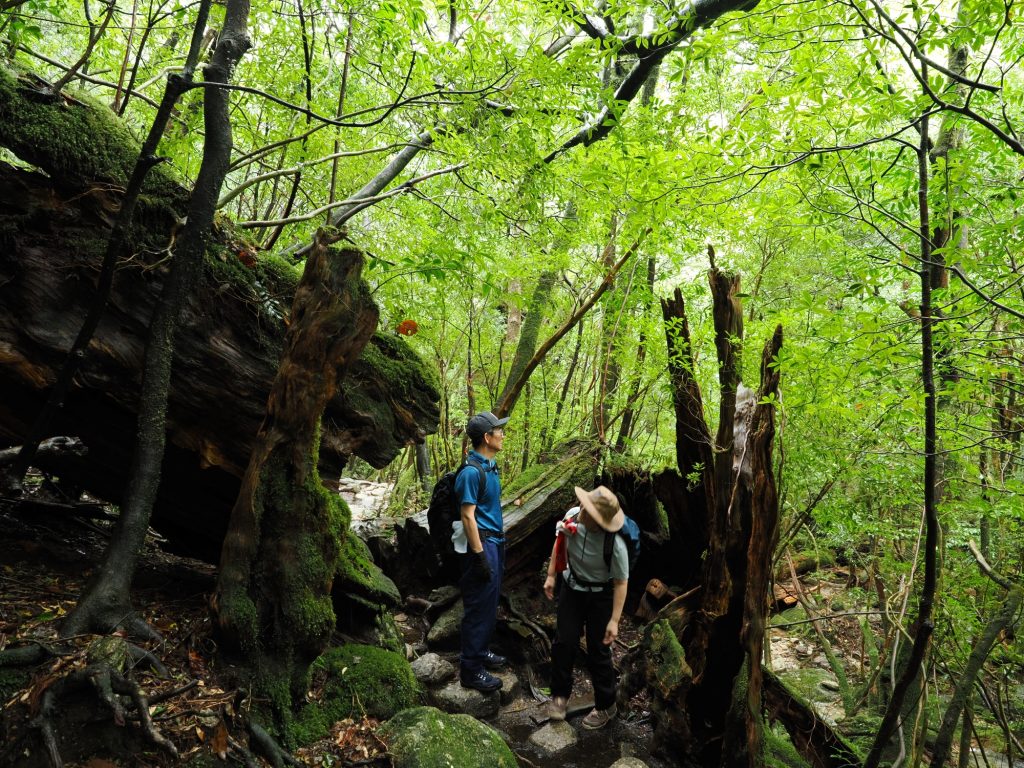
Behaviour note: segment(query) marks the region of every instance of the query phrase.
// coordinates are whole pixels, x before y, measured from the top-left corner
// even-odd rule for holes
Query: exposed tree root
[[[38,642],[32,642],[31,644],[14,648],[8,648],[0,651],[0,668],[7,667],[27,666],[39,663],[57,654],[50,648]]]
[[[55,712],[63,698],[84,687],[90,687],[111,712],[115,723],[119,726],[124,726],[127,711],[118,696],[127,696],[137,715],[142,732],[148,741],[177,758],[177,748],[154,727],[149,714],[149,703],[137,684],[106,663],[99,663],[71,673],[62,678],[45,690],[40,698],[38,715],[30,722],[30,727],[38,731],[53,768],[62,768],[64,764],[60,754],[55,718]]]
[[[286,765],[301,768],[301,764],[287,751],[279,745],[275,739],[263,728],[257,724],[250,721],[247,725],[250,736],[250,745],[275,768],[282,768]]]

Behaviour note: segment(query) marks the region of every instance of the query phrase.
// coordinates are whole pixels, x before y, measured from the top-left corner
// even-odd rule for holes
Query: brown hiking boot
[[[582,724],[584,728],[593,730],[602,728],[617,716],[617,707],[613,703],[609,708],[602,710],[595,708],[583,718]]]
[[[566,717],[567,707],[567,697],[554,696],[547,704],[545,709],[545,713],[550,720],[559,721],[564,721]]]

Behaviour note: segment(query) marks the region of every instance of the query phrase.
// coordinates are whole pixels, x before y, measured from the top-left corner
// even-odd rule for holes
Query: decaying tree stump
[[[765,346],[761,366],[761,385],[757,395],[740,384],[740,343],[742,335],[742,313],[738,299],[739,279],[715,268],[712,254],[711,284],[719,371],[719,423],[715,440],[705,420],[701,392],[696,379],[685,307],[680,290],[663,304],[676,415],[678,474],[666,473],[656,479],[657,496],[665,506],[670,528],[669,550],[676,554],[675,569],[658,575],[681,590],[682,596],[663,607],[646,630],[641,647],[628,663],[625,692],[643,685],[651,691],[658,732],[667,750],[689,755],[707,768],[760,766],[762,749],[761,652],[768,601],[771,555],[775,542],[778,512],[771,452],[774,435],[774,402],[780,377],[773,363],[783,343],[780,327]]]
[[[252,664],[259,692],[267,697],[282,734],[294,703],[302,701],[309,686],[309,666],[324,649],[336,624],[330,592],[348,533],[348,509],[340,497],[323,489],[316,465],[321,413],[337,388],[337,381],[360,355],[376,327],[379,312],[359,278],[363,262],[362,254],[352,249],[331,250],[329,235],[320,231],[310,253],[295,298],[282,361],[269,398],[266,416],[234,507],[222,554],[220,575],[213,605],[221,633]],[[345,559],[348,572],[358,567],[354,551]]]

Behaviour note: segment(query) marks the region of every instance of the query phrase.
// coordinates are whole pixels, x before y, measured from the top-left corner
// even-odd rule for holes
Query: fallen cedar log
[[[296,269],[281,259],[258,257],[222,223],[210,244],[203,279],[185,308],[177,338],[168,411],[168,439],[161,486],[151,523],[177,551],[216,563],[227,521],[265,406],[280,355],[286,316],[297,279]],[[95,279],[119,193],[109,179],[79,181],[38,153],[31,160],[45,172],[25,170],[0,162],[0,381],[0,445],[19,445],[43,403],[95,295]],[[65,402],[47,431],[79,436],[89,451],[84,457],[42,456],[36,462],[44,471],[56,474],[67,488],[118,503],[126,483],[136,428],[136,407],[147,325],[167,272],[166,249],[173,237],[180,194],[170,194],[142,209],[133,256],[120,264],[106,311]],[[405,446],[436,430],[439,396],[429,371],[400,337],[378,332],[328,405],[321,424],[320,467],[324,478],[336,477],[350,456],[355,454],[377,468],[385,465]],[[0,146],[16,145],[0,118]]]

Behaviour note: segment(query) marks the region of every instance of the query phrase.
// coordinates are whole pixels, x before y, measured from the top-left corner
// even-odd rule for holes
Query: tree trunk
[[[234,508],[222,554],[220,578],[213,604],[218,626],[232,647],[242,650],[255,671],[258,690],[268,698],[278,727],[284,734],[293,705],[303,700],[308,684],[308,667],[326,645],[336,623],[330,595],[350,517],[344,502],[323,488],[316,465],[321,416],[341,377],[361,353],[373,333],[379,314],[359,279],[364,257],[356,250],[331,251],[326,233],[320,232],[311,251],[296,295],[283,358],[267,404],[267,413]]]
[[[772,461],[774,430],[774,403],[780,376],[772,365],[782,346],[781,326],[765,346],[761,369],[761,386],[757,396],[744,395],[742,407],[736,409],[742,310],[735,296],[739,280],[713,268],[710,273],[723,404],[718,434],[728,445],[713,445],[704,416],[700,390],[695,377],[685,306],[678,289],[673,300],[662,301],[677,419],[677,457],[680,475],[663,475],[658,481],[658,494],[668,513],[673,553],[694,563],[703,563],[697,580],[679,568],[674,576],[690,576],[690,582],[678,581],[685,594],[665,607],[646,632],[638,655],[640,672],[630,671],[633,684],[642,678],[652,695],[657,727],[669,751],[689,754],[706,768],[758,766],[762,764],[761,661],[773,549],[777,538],[778,505]],[[725,454],[716,460],[713,450]]]
[[[151,523],[177,552],[215,563],[282,352],[287,304],[295,293],[296,277],[292,268],[272,259],[257,259],[229,228],[219,226],[208,239],[204,271],[184,308],[174,350],[163,473]],[[83,174],[79,166],[69,166],[67,175],[47,161],[48,176],[0,165],[0,229],[4,232],[0,258],[0,345],[7,351],[0,367],[0,445],[19,445],[39,410],[96,295],[95,280],[111,227],[109,211],[116,210],[121,198],[102,180],[65,190],[58,185]],[[157,262],[178,216],[184,216],[183,190],[168,183],[162,197],[149,190],[142,200],[128,250],[155,254],[150,262],[121,264],[115,277],[109,303],[62,407],[56,412],[49,433],[78,436],[89,451],[83,456],[37,455],[35,465],[58,476],[64,487],[122,504],[136,426],[146,329],[165,280],[166,268]],[[377,467],[385,466],[404,447],[438,428],[438,394],[424,365],[400,336],[378,333],[330,401],[321,431],[320,470],[324,477],[336,476],[352,454]],[[40,129],[75,136],[74,125],[44,128],[49,118],[72,121],[80,111],[90,110],[83,120],[99,126],[100,111],[88,105],[69,104],[33,111],[27,103],[24,112]],[[119,125],[109,116],[111,132],[92,131],[96,154],[115,154]]]
[[[539,333],[545,317],[545,310],[548,306],[557,275],[556,271],[544,271],[539,277],[529,303],[518,340],[515,354],[507,375],[506,382],[496,402],[503,402],[510,393],[510,389],[521,377],[536,350]]]
[[[60,630],[64,637],[90,631],[105,633],[119,626],[129,626],[140,634],[150,634],[131,608],[130,586],[138,556],[145,538],[157,493],[166,438],[165,428],[175,333],[178,326],[178,317],[202,270],[206,237],[211,229],[216,203],[229,163],[232,144],[227,90],[209,86],[204,93],[205,142],[202,161],[190,201],[187,220],[174,255],[171,271],[150,325],[141,387],[137,441],[124,502],[104,560]],[[205,76],[208,82],[226,83],[239,60],[252,44],[247,34],[248,0],[228,0],[224,25]]]

